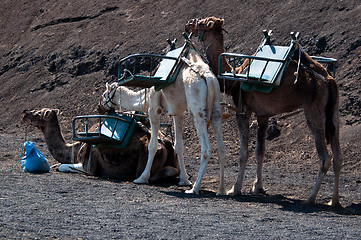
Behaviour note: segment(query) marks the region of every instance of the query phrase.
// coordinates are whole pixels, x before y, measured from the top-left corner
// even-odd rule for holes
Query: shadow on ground
[[[274,195],[264,194],[266,195],[251,195],[229,196],[223,196],[219,197],[213,192],[209,191],[201,190],[200,195],[190,194],[190,195],[183,192],[161,191],[165,194],[173,196],[179,198],[187,199],[198,198],[220,198],[232,200],[242,203],[248,202],[249,203],[255,203],[272,204],[280,206],[280,210],[287,211],[291,211],[297,213],[309,213],[328,212],[332,212],[339,215],[356,215],[361,216],[361,204],[357,204],[353,203],[346,207],[332,207],[325,204],[312,204],[314,205],[307,204],[303,201],[298,199],[292,199],[284,196],[280,194]]]

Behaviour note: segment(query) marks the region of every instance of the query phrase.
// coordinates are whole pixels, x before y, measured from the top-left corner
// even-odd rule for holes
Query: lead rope
[[[20,154],[19,158],[17,162],[11,169],[7,170],[4,171],[9,172],[10,172],[15,169],[21,160],[23,152],[24,152],[24,144],[23,144]],[[27,140],[27,127],[25,127],[25,143]]]

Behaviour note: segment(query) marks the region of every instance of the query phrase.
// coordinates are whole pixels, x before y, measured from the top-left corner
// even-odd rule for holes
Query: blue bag
[[[41,173],[48,172],[50,171],[50,167],[44,155],[36,148],[35,149],[34,143],[30,142],[31,141],[26,141],[24,144],[25,151],[25,155],[22,159],[21,162],[24,172],[37,173]]]

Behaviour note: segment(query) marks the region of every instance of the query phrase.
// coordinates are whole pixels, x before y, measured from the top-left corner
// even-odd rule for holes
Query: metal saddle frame
[[[232,53],[222,53],[219,58],[219,68],[218,77],[222,79],[240,81],[242,82],[241,89],[247,91],[251,91],[255,90],[263,92],[270,92],[275,87],[280,85],[283,74],[289,63],[295,51],[299,33],[291,33],[292,40],[290,46],[276,46],[272,45],[270,38],[272,31],[263,30],[264,39],[254,55],[248,55]],[[241,65],[245,60],[249,60],[249,64],[241,73],[231,72],[231,73],[223,71],[221,62],[222,58],[226,58],[234,70]],[[338,59],[311,56],[313,59],[321,63],[332,64],[333,74],[335,70],[335,64]]]
[[[154,86],[156,91],[157,91],[173,83],[177,77],[184,61],[180,59],[188,54],[188,42],[186,41],[183,46],[177,48],[175,47],[176,39],[171,42],[168,38],[168,43],[170,46],[167,51],[166,55],[149,54],[134,54],[120,60],[118,71],[118,84],[122,86],[130,86],[144,88],[149,88]]]
[[[135,129],[137,125],[137,121],[144,121],[144,117],[140,117],[136,112],[133,114],[118,114],[114,113],[109,115],[98,115],[78,116],[74,118],[72,126],[73,128],[73,140],[79,141],[92,144],[96,147],[113,147],[123,149],[129,146],[131,138]],[[95,132],[89,132],[89,126],[91,126],[95,123],[99,123],[99,126]],[[81,131],[77,131],[77,129],[82,129]]]

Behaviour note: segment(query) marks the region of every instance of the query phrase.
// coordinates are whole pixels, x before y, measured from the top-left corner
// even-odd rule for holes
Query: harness
[[[109,93],[105,97],[104,95],[105,99],[105,104],[103,105],[109,109],[106,110],[115,109],[119,106],[113,101],[114,95],[115,97],[116,89],[118,88],[112,88]],[[107,104],[111,103],[110,104],[110,105]]]

